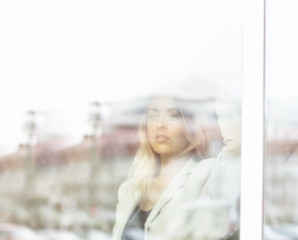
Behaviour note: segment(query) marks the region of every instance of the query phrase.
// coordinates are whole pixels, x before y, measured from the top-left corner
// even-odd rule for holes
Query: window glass
[[[266,56],[265,60],[266,64],[266,125],[265,158],[264,187],[264,239],[294,239],[298,238],[297,224],[298,224],[298,193],[297,176],[298,166],[297,161],[298,153],[297,149],[298,137],[297,127],[298,123],[296,80],[297,76],[296,66],[298,50],[297,46],[298,34],[295,26],[298,19],[295,10],[298,6],[296,1],[287,0],[287,1],[274,0],[266,2]]]
[[[0,215],[0,231],[16,236],[39,235],[49,239],[165,239],[239,239],[240,168],[241,154],[242,47],[243,31],[242,1],[226,0],[211,0],[179,3],[162,1],[143,3],[137,1],[112,3],[63,1],[46,3],[19,3],[18,8],[12,3],[0,3],[0,16],[6,24],[0,25],[3,35],[0,58],[3,69],[0,76],[7,84],[5,91],[1,89],[0,113],[2,117],[0,144]]]

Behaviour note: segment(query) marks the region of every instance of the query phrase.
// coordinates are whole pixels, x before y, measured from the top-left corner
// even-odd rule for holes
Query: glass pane
[[[298,18],[296,11],[298,6],[297,1],[289,0],[284,1],[278,0],[274,0],[266,2],[266,144],[264,181],[265,185],[264,190],[264,239],[297,239],[298,237],[298,177],[298,147],[298,132],[297,92],[296,88],[297,84],[297,58],[298,50],[297,46],[298,36],[296,25]]]
[[[256,0],[246,0],[244,3],[244,34],[243,57],[243,79],[242,118],[242,132],[241,185],[241,202],[240,207],[241,217],[240,234],[241,240],[262,239],[263,227],[263,179],[264,141],[264,26],[264,1]]]
[[[0,76],[7,84],[7,89],[1,92],[0,161],[0,235],[8,238],[53,239],[143,239],[212,239],[239,239],[239,227],[241,116],[242,48],[243,30],[242,1],[226,0],[174,3],[159,3],[121,2],[116,3],[63,1],[33,4],[21,3],[18,9],[12,2],[0,8],[0,15],[10,27],[0,25],[4,43],[0,48],[1,63],[4,67]]]

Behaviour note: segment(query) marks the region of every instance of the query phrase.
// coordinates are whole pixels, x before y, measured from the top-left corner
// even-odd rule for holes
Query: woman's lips
[[[157,135],[155,138],[155,140],[159,143],[163,143],[169,140],[170,138],[165,135]]]

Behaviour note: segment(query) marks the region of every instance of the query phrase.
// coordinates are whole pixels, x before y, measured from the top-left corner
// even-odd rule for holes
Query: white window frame
[[[263,172],[264,150],[264,67],[265,11],[265,0],[244,0],[244,23],[243,54],[243,73],[242,126],[242,150],[241,173],[240,231],[240,240],[257,240],[263,238]]]

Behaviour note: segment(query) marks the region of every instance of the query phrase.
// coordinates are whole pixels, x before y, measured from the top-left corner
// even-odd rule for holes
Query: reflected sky
[[[35,1],[16,3],[12,2],[0,3],[0,29],[2,33],[0,61],[2,67],[0,74],[2,85],[0,92],[0,113],[1,117],[0,132],[0,155],[13,151],[24,138],[22,128],[25,112],[31,110],[38,111],[41,125],[54,120],[61,134],[77,140],[86,132],[88,105],[94,101],[110,102],[136,98],[165,91],[179,91],[183,89],[191,90],[197,80],[213,81],[230,94],[241,97],[241,81],[242,21],[241,2],[213,0],[190,2],[181,4],[173,3],[155,3],[140,3],[136,1],[115,4],[98,2],[82,3],[67,1],[51,1],[51,3],[43,3]]]
[[[266,76],[266,100],[275,100],[275,101],[288,99],[289,100],[297,101],[297,89],[298,85],[297,81],[298,77],[297,68],[297,64],[298,48],[296,47],[298,40],[298,31],[295,30],[295,24],[298,20],[298,17],[296,11],[298,7],[298,2],[294,0],[287,0],[283,1],[277,0],[273,0],[266,4],[266,62],[265,66]],[[287,106],[288,102],[283,105]]]

